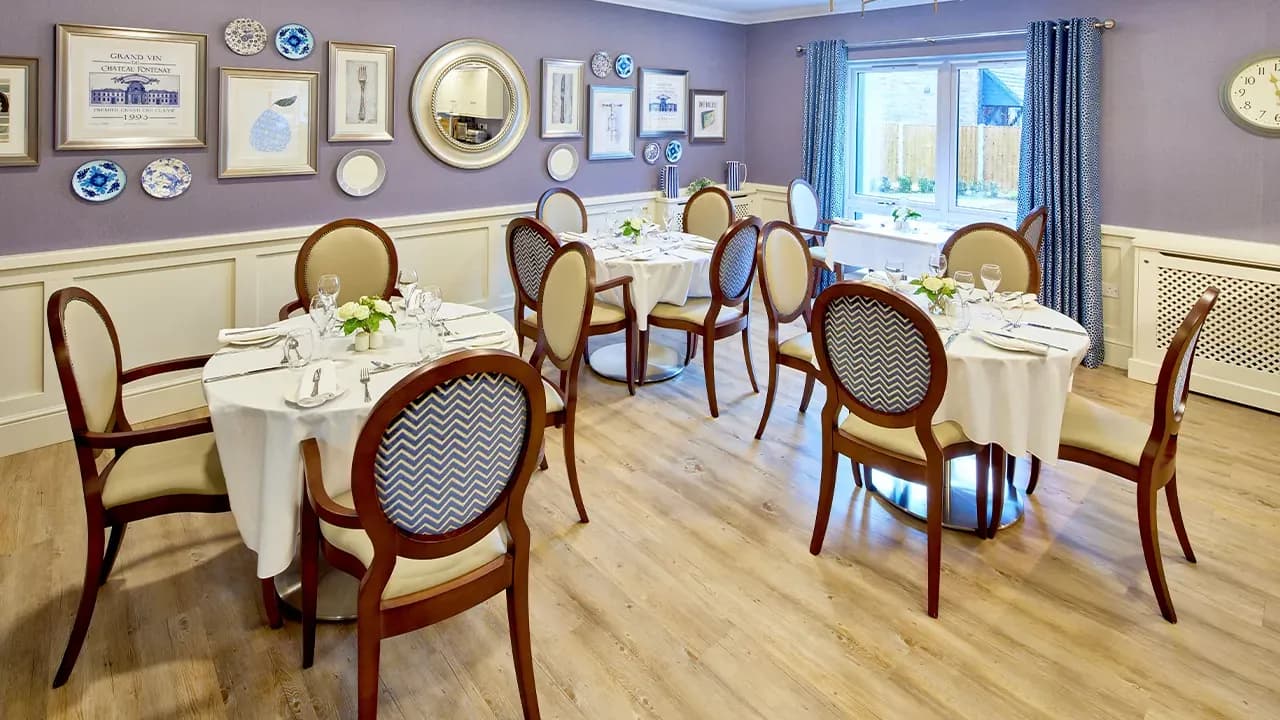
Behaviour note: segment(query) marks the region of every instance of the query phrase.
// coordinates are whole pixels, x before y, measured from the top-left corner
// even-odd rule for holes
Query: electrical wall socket
[[[1110,298],[1119,299],[1119,287],[1114,283],[1108,283],[1104,282],[1102,285],[1102,294],[1104,298]]]

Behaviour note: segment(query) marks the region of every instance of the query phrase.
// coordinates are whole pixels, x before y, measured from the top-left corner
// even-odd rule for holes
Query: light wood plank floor
[[[821,390],[807,416],[796,412],[802,380],[785,370],[766,440],[751,440],[763,398],[749,392],[736,339],[717,348],[722,418],[708,417],[700,366],[629,399],[623,387],[586,377],[578,433],[579,466],[592,523],[578,525],[563,469],[559,431],[548,433],[552,470],[536,475],[525,505],[534,536],[531,595],[537,682],[544,717],[604,720],[627,718],[1107,718],[1280,718],[1280,417],[1197,396],[1190,403],[1181,446],[1180,484],[1186,520],[1200,563],[1185,563],[1163,513],[1165,564],[1180,622],[1162,621],[1147,580],[1136,529],[1134,493],[1126,482],[1080,466],[1047,467],[1025,521],[987,542],[956,532],[944,537],[941,619],[924,613],[925,537],[922,528],[854,488],[844,461],[824,554],[808,555],[819,466],[817,435]],[[102,593],[83,653],[68,687],[48,689],[72,619],[83,565],[83,515],[72,449],[66,443],[0,460],[6,500],[0,514],[0,718],[353,718],[355,709],[355,627],[321,625],[314,669],[301,671],[299,625],[273,631],[264,627],[250,553],[240,544],[231,516],[179,516],[132,526],[114,574]],[[516,718],[520,716],[501,597],[434,628],[383,642],[381,711],[384,718]],[[1149,415],[1152,389],[1111,370],[1081,371],[1077,391],[1138,416]],[[762,330],[756,327],[756,364],[765,380]]]

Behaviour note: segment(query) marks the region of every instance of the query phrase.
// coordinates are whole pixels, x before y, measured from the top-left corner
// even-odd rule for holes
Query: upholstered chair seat
[[[812,364],[816,369],[816,357],[811,333],[806,332],[778,344],[778,354],[803,361]]]
[[[591,312],[590,325],[594,327],[622,322],[626,321],[626,313],[624,309],[616,305],[596,300]],[[536,330],[538,319],[536,311],[525,315],[524,322],[530,327]]]
[[[691,298],[683,305],[674,305],[666,303],[658,303],[650,314],[651,317],[695,323],[700,325],[704,323],[713,304],[711,298]],[[742,307],[720,306],[716,318],[717,325],[733,322],[744,316]]]
[[[825,264],[827,260],[828,256],[827,248],[823,245],[809,248],[809,253],[813,261],[817,263]]]
[[[212,433],[158,443],[138,446],[123,453],[110,469],[102,493],[103,507],[111,508],[154,498],[172,495],[225,495],[227,491]]]
[[[859,443],[922,463],[926,461],[925,451],[919,440],[914,427],[900,428],[891,428],[870,423],[851,412],[839,427],[840,431]],[[970,442],[960,425],[952,420],[932,425],[933,435],[944,452],[950,447],[964,444]]]
[[[563,394],[551,382],[544,378],[543,381],[547,411],[549,413],[554,413],[562,411],[566,408],[566,400]]]
[[[1140,463],[1142,454],[1151,432],[1150,423],[1133,418],[1072,393],[1068,395],[1061,431],[1061,443],[1085,449],[1136,466]]]
[[[509,536],[505,523],[501,523],[478,542],[459,552],[445,557],[420,559],[398,558],[394,569],[381,596],[384,601],[437,587],[468,574],[503,556],[508,552]],[[325,541],[334,547],[356,558],[367,567],[373,563],[374,546],[364,528],[346,528],[320,520],[320,531]],[[355,514],[353,495],[348,492],[334,497],[334,502],[349,513]]]

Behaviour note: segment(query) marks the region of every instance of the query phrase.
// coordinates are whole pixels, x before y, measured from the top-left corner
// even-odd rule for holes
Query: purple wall
[[[729,91],[731,140],[724,145],[688,145],[681,166],[682,180],[705,175],[721,180],[724,161],[744,157],[746,28],[581,0],[362,0],[358,3],[318,0],[231,1],[218,3],[133,0],[111,3],[86,3],[79,0],[5,0],[4,20],[0,24],[0,54],[41,58],[41,165],[37,168],[0,168],[0,255],[295,225],[317,224],[343,216],[379,217],[535,201],[552,182],[545,172],[545,155],[556,141],[539,139],[540,59],[547,56],[588,60],[595,50],[632,53],[638,65],[689,69],[691,87]],[[54,152],[54,24],[58,22],[167,29],[208,33],[207,149],[200,150],[92,151]],[[409,115],[409,88],[421,62],[437,47],[458,37],[480,37],[507,48],[524,68],[535,107],[526,138],[509,158],[486,170],[465,171],[443,165],[420,144]],[[217,180],[218,66],[307,69],[321,72],[319,172],[312,177]],[[396,44],[397,48],[395,142],[327,144],[327,40]],[[225,23],[239,15],[257,17],[271,30],[289,21],[308,24],[320,43],[313,55],[302,62],[286,61],[271,48],[249,59],[233,55],[221,40]],[[583,166],[569,185],[584,196],[656,189],[656,170],[640,160],[585,162],[586,140],[577,140]],[[338,189],[333,174],[341,156],[358,147],[374,147],[386,160],[389,177],[379,193],[364,199],[349,198]],[[120,197],[97,207],[80,200],[69,190],[70,175],[79,164],[98,157],[114,159],[124,166],[131,183]],[[162,155],[178,156],[190,163],[196,180],[182,198],[163,202],[146,196],[136,182],[145,164]],[[634,85],[637,80],[597,79],[588,72],[588,84]]]
[[[800,173],[803,62],[793,48],[810,40],[842,38],[852,43],[899,38],[1016,29],[1035,19],[1082,16],[1115,17],[1120,27],[1104,35],[1103,164],[1104,223],[1280,243],[1280,141],[1248,134],[1231,123],[1218,107],[1219,85],[1227,73],[1246,57],[1280,47],[1280,2],[1272,0],[969,0],[941,6],[937,15],[927,6],[751,26],[747,35],[748,159],[752,181],[782,185]],[[937,45],[933,53],[972,52],[1012,49],[989,41],[978,45]],[[930,48],[916,48],[898,55],[928,54]]]

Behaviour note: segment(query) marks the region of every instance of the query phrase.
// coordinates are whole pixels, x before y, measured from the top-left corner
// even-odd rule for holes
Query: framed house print
[[[315,174],[317,170],[317,108],[318,72],[232,68],[222,67],[220,75],[220,119],[219,178],[274,176]]]
[[[182,148],[205,146],[205,89],[207,36],[203,34],[137,29],[62,24],[56,25],[57,150],[98,149]]]
[[[689,113],[690,141],[694,143],[726,143],[727,103],[725,91],[693,89],[689,91]]]
[[[635,89],[630,87],[597,86],[591,85],[589,94],[590,124],[588,142],[588,160],[615,159],[625,159],[634,158],[635,131],[632,122],[635,111]]]
[[[542,82],[541,137],[545,139],[568,138],[579,138],[583,136],[585,121],[585,63],[581,61],[543,58],[542,63]]]
[[[638,124],[640,137],[666,137],[688,134],[688,115],[683,104],[688,95],[688,72],[680,70],[641,68],[639,76],[639,103]]]
[[[395,46],[361,44],[331,41],[329,47],[329,142],[376,142],[393,140],[394,77]]]
[[[39,135],[38,110],[38,87],[39,83],[38,58],[0,57],[0,167],[38,165]]]

